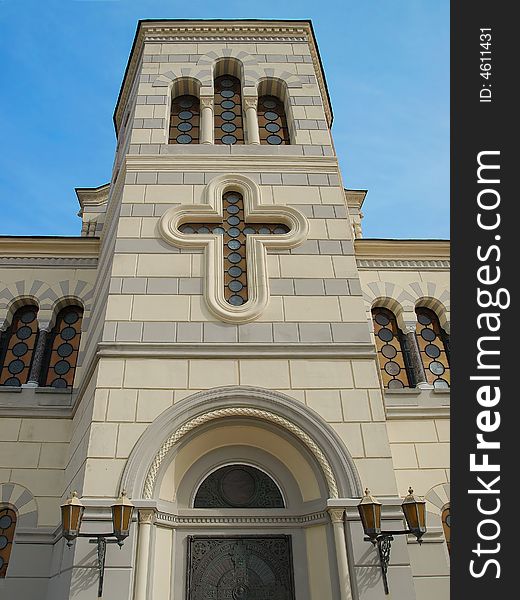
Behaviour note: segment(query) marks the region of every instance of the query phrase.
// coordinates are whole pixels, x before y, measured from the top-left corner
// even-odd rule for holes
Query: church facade
[[[345,189],[331,135],[332,109],[312,27],[308,21],[140,21],[114,114],[118,142],[111,181],[102,187],[77,189],[82,227],[78,237],[1,237],[0,245],[0,597],[30,600],[90,600],[101,596],[113,600],[277,599],[282,600],[436,600],[449,598],[449,245],[447,241],[363,239],[361,221],[366,191]],[[420,545],[412,534],[393,536],[385,586],[378,548],[366,540],[357,507],[367,487],[382,505],[382,530],[405,530],[401,505],[409,487],[426,500],[427,530]],[[121,548],[108,542],[100,570],[95,534],[112,532],[111,507],[123,491],[135,506],[129,534]],[[84,507],[80,536],[69,544],[62,534],[60,507],[74,490]]]

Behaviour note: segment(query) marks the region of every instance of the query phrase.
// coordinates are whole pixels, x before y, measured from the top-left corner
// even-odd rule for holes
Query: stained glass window
[[[215,79],[214,90],[214,94],[215,144],[223,144],[227,145],[240,144],[244,144],[244,137],[242,117],[241,84],[239,79],[230,75],[223,75]]]
[[[72,388],[80,343],[83,310],[77,306],[67,306],[60,311],[56,320],[56,324],[51,333],[47,342],[46,358],[44,365],[41,385],[49,387],[62,388]]]
[[[427,308],[421,307],[416,309],[417,319],[416,332],[417,340],[428,383],[433,384],[435,388],[450,388],[449,346],[449,342],[447,334],[441,327],[437,315],[431,310]]]
[[[448,548],[448,552],[451,553],[451,523],[450,508],[449,504],[442,512],[441,518],[445,537]]]
[[[9,505],[0,505],[0,578],[5,578],[7,571],[15,532],[17,517],[16,513]]]
[[[281,508],[285,507],[283,498],[277,485],[267,474],[256,468],[246,465],[229,465],[216,470],[207,477],[200,486],[195,497],[194,508]]]
[[[377,351],[382,377],[384,387],[390,389],[397,389],[409,387],[413,384],[410,372],[407,347],[406,341],[401,331],[398,327],[395,315],[389,310],[385,308],[374,308],[372,312]]]
[[[171,107],[171,111],[169,137],[169,144],[194,144],[199,143],[200,111],[200,101],[196,96],[190,95],[181,95],[173,99]]]
[[[14,315],[11,325],[5,333],[0,354],[0,385],[20,387],[28,381],[35,346],[38,334],[37,307],[29,304],[18,309]]]
[[[260,138],[261,144],[279,145],[290,143],[286,117],[283,102],[274,96],[264,95],[259,98],[258,105],[258,119]]]

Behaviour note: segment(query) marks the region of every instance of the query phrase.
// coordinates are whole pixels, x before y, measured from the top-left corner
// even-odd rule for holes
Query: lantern
[[[368,487],[365,491],[365,495],[358,506],[358,509],[363,526],[365,535],[374,541],[381,532],[381,503],[371,496]]]
[[[402,509],[409,529],[416,537],[419,543],[421,543],[421,538],[426,531],[426,513],[425,508],[426,502],[423,500],[418,500],[413,494],[413,490],[410,486],[409,493],[404,499],[402,505]]]
[[[118,501],[110,507],[112,508],[113,534],[117,539],[119,545],[122,546],[123,541],[129,534],[129,530],[133,512],[134,506],[127,497],[125,491],[122,491]]]
[[[63,535],[67,540],[67,544],[70,548],[72,541],[78,536],[85,507],[84,506],[79,499],[76,491],[74,491],[71,496],[61,507],[62,527]]]

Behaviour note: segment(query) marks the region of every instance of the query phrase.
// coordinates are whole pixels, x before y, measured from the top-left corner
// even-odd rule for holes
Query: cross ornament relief
[[[302,243],[307,238],[308,224],[302,213],[290,207],[275,205],[262,205],[260,201],[260,190],[256,183],[242,175],[223,175],[215,178],[204,188],[203,203],[173,207],[164,214],[159,224],[159,230],[165,241],[182,248],[203,248],[205,255],[205,296],[208,307],[218,318],[226,322],[241,323],[252,321],[264,311],[269,301],[269,288],[266,251],[273,249],[290,249]]]

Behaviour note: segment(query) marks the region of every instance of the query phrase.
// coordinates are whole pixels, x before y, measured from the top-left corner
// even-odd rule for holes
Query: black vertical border
[[[452,328],[452,388],[451,392],[452,436],[451,448],[452,466],[451,518],[452,522],[451,595],[452,600],[477,600],[501,597],[520,598],[520,570],[516,555],[520,502],[520,432],[517,426],[520,400],[520,363],[517,367],[520,341],[520,326],[514,322],[518,307],[513,285],[519,274],[520,202],[517,178],[520,168],[519,104],[515,90],[519,76],[518,28],[514,3],[476,0],[453,0],[451,4],[451,152]],[[501,424],[497,432],[485,436],[502,444],[500,450],[489,451],[490,462],[499,462],[501,469],[498,474],[470,472],[470,454],[476,452],[477,415],[483,409],[476,401],[477,390],[483,383],[469,380],[472,375],[484,373],[477,370],[477,340],[481,335],[499,335],[501,401],[495,409],[500,412]],[[493,253],[487,263],[501,268],[501,281],[489,291],[502,287],[511,291],[511,305],[507,310],[493,309],[500,313],[501,327],[499,333],[491,334],[477,328],[478,312],[491,312],[477,305],[477,269],[485,263],[477,259],[477,247],[487,248],[493,244],[500,245],[500,262],[495,262],[497,254]],[[500,194],[500,227],[494,231],[482,231],[477,224],[477,195],[484,186],[477,182],[478,152],[499,150],[500,184],[493,186]],[[479,513],[477,506],[478,495],[469,494],[468,490],[480,488],[476,479],[480,475],[487,481],[500,474],[499,494],[480,495],[484,508],[496,505],[495,498],[500,497],[501,509],[496,515],[487,517]],[[491,77],[487,80],[481,77],[480,28],[491,28]],[[477,532],[478,522],[487,518],[497,519],[502,531],[495,541],[480,540]],[[500,565],[500,577],[496,579],[497,567],[489,564],[482,577],[476,578],[470,574],[470,560],[476,560],[474,571],[481,572],[487,559],[496,559]],[[480,102],[480,92],[484,84],[491,84],[492,102]],[[478,556],[474,551],[480,541],[482,549],[493,550],[500,544],[499,552]],[[485,526],[483,532],[491,534],[493,526]]]

